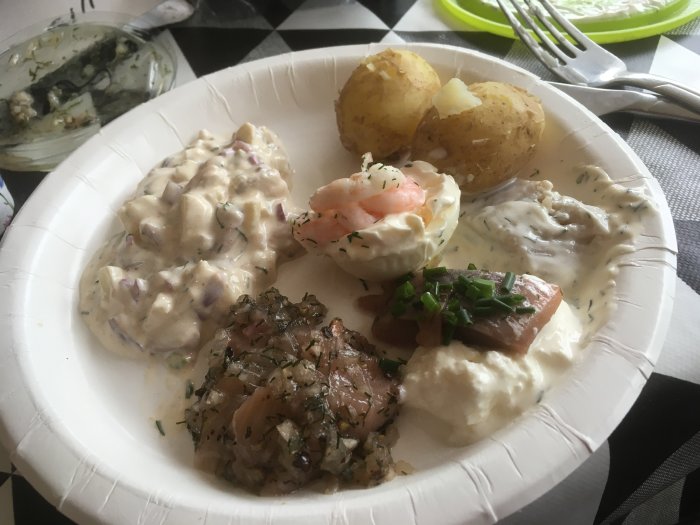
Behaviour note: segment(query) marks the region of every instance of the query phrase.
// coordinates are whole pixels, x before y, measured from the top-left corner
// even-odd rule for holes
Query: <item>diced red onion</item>
[[[286,214],[284,210],[283,204],[280,201],[275,207],[275,211],[277,219],[281,222],[286,222]]]
[[[119,338],[124,342],[135,346],[142,350],[142,346],[136,341],[119,325],[118,321],[114,318],[111,318],[107,321],[110,327]]]
[[[223,285],[219,279],[214,278],[209,280],[204,290],[202,301],[203,306],[207,307],[211,305],[215,302],[222,296],[223,292]]]
[[[253,150],[252,149],[251,145],[243,141],[239,140],[235,140],[232,145],[233,150],[242,150],[249,153]]]
[[[167,291],[173,291],[175,287],[173,282],[169,279],[165,277],[162,277],[163,283],[163,288]]]
[[[157,228],[151,224],[147,223],[142,223],[139,228],[141,236],[149,240],[156,246],[160,246],[160,236],[159,232]]]
[[[125,288],[129,288],[134,285],[134,280],[132,279],[126,278],[122,278],[119,282],[120,286],[124,287]]]
[[[179,185],[169,180],[161,196],[162,200],[171,205],[173,205],[182,193],[184,189]]]
[[[134,279],[124,278],[119,281],[120,285],[128,290],[133,300],[137,302],[143,289],[145,282],[141,279]]]
[[[131,290],[132,296],[136,302],[139,298],[142,292],[146,291],[146,281],[140,278],[136,278],[133,285]]]

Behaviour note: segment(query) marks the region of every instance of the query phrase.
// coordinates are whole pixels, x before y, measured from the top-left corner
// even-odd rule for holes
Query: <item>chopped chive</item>
[[[509,313],[514,313],[516,308],[502,301],[495,297],[493,298],[494,306],[495,306],[504,312]]]
[[[458,321],[455,313],[447,310],[444,310],[441,314],[442,319],[444,323],[451,325],[456,325]]]
[[[440,294],[444,293],[448,294],[451,293],[454,287],[453,283],[441,283],[439,284],[438,285],[438,290]]]
[[[439,292],[438,283],[435,281],[426,281],[424,284],[424,291],[431,293],[433,296],[437,297],[439,296]]]
[[[442,326],[442,341],[441,341],[443,345],[448,345],[454,336],[455,332],[455,328],[458,324],[443,323]]]
[[[426,311],[431,314],[436,313],[440,309],[440,305],[434,294],[429,292],[425,292],[420,296],[420,301]]]
[[[423,268],[423,275],[424,279],[429,280],[433,280],[439,277],[447,274],[447,268],[443,266],[431,268]]]
[[[470,300],[475,301],[481,297],[481,292],[479,288],[472,283],[470,281],[467,286],[463,295]]]
[[[156,420],[155,423],[155,425],[157,429],[162,436],[165,436],[165,430],[164,432],[163,426],[161,420]]]
[[[487,316],[495,314],[498,310],[492,306],[476,306],[473,310],[473,314],[476,316]]]
[[[519,314],[531,314],[536,312],[536,308],[532,306],[519,306],[515,308],[515,312]]]
[[[517,305],[521,303],[525,300],[525,296],[518,294],[511,294],[504,295],[500,295],[494,296],[503,302],[512,306]]]
[[[397,284],[400,284],[404,282],[412,280],[415,276],[412,272],[408,272],[408,273],[396,279]]]
[[[509,271],[505,273],[504,277],[501,284],[501,289],[505,291],[510,292],[515,282],[516,277],[514,273]]]
[[[491,297],[489,298],[484,298],[478,299],[475,303],[476,306],[492,307],[499,310],[509,313],[515,313],[515,308],[509,305],[495,297]]]
[[[495,283],[493,280],[481,278],[475,278],[470,281],[478,288],[480,298],[486,298],[493,297],[495,293]]]
[[[401,285],[397,287],[394,293],[394,298],[401,301],[407,301],[411,299],[415,296],[415,289],[410,281],[404,281]]]
[[[467,326],[473,323],[473,321],[465,308],[460,308],[456,313],[457,322],[458,326]]]
[[[475,264],[471,263],[469,263],[467,267],[467,270],[473,271],[477,270],[477,268]]]
[[[453,283],[453,287],[456,292],[463,295],[466,293],[468,287],[469,281],[464,276],[460,275],[457,280]]]
[[[443,343],[449,342],[456,327],[474,324],[473,317],[533,313],[537,310],[530,306],[522,306],[527,303],[525,295],[510,292],[518,278],[514,272],[504,272],[502,279],[491,279],[474,274],[458,275],[453,278],[437,280],[442,276],[450,273],[446,267],[422,268],[423,281],[422,290],[416,287],[411,280],[415,277],[413,272],[397,279],[389,312],[397,317],[412,311],[412,315],[423,313],[423,318],[440,313],[444,332]],[[474,269],[476,265],[470,264],[470,269]]]
[[[406,313],[407,309],[407,303],[400,301],[396,301],[391,304],[390,311],[393,316],[398,317]]]

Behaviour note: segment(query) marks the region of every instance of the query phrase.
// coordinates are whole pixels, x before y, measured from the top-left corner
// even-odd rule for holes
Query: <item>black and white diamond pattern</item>
[[[7,452],[0,446],[0,525],[11,524],[15,523],[14,519],[13,502],[13,487],[11,479],[12,466]]]

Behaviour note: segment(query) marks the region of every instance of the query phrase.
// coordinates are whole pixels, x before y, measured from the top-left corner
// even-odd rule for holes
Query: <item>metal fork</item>
[[[548,0],[539,0],[547,12],[531,0],[523,0],[529,9],[524,9],[517,0],[510,1],[522,19],[538,37],[539,42],[530,34],[505,4],[506,0],[497,0],[500,7],[515,31],[523,42],[545,66],[557,75],[572,84],[599,87],[613,85],[623,85],[639,87],[663,95],[688,108],[700,113],[700,92],[673,80],[655,75],[629,72],[624,62],[592,41],[556,10]],[[564,34],[551,22],[549,16],[566,32]],[[547,31],[552,38],[547,35],[543,28]]]

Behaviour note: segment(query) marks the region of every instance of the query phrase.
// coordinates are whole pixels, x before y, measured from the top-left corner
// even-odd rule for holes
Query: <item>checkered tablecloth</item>
[[[672,213],[679,243],[677,295],[669,335],[657,367],[635,405],[606,443],[569,477],[534,503],[504,520],[503,524],[653,524],[700,523],[700,306],[700,125],[612,114],[603,119],[629,143],[662,186]],[[479,50],[519,65],[547,79],[555,79],[517,42],[457,25],[440,12],[430,0],[359,1],[353,0],[267,0],[250,2],[242,0],[201,0],[193,18],[171,29],[170,36],[180,49],[178,83],[242,62],[290,51],[337,45],[376,42],[434,42]],[[626,61],[631,70],[674,76],[700,89],[700,19],[660,36],[605,46]],[[42,498],[13,467],[6,451],[0,449],[0,525],[60,524],[71,523]],[[95,9],[139,14],[156,2],[131,0],[0,0],[0,40],[21,27],[48,16]],[[17,206],[21,206],[44,175],[40,174],[2,173]]]

